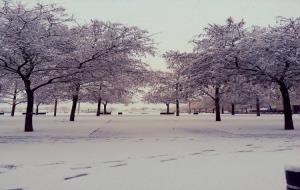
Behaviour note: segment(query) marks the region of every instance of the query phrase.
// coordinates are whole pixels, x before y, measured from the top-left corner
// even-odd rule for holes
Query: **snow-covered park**
[[[292,0],[267,0],[263,1],[243,0],[187,0],[183,1],[165,0],[121,0],[0,0],[0,190],[267,190],[300,189],[300,19],[299,11],[300,1]]]
[[[14,118],[6,116],[0,116],[0,189],[47,190],[61,189],[68,190],[96,189],[121,190],[216,190],[224,189],[237,190],[281,190],[285,188],[284,165],[290,163],[298,162],[300,154],[300,116],[294,115],[295,131],[286,131],[282,129],[283,123],[283,115],[263,115],[259,117],[250,114],[232,116],[224,114],[222,122],[214,122],[214,114],[202,114],[198,115],[184,115],[180,117],[152,115],[117,115],[97,117],[93,115],[80,115],[74,123],[68,121],[68,116],[59,116],[55,118],[51,116],[34,116],[35,133],[23,133],[24,116],[18,116]]]

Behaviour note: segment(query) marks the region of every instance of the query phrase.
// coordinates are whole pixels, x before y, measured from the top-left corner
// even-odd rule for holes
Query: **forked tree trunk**
[[[27,98],[27,105],[26,112],[25,123],[25,127],[24,131],[27,132],[33,132],[33,121],[32,123],[33,115],[34,98],[34,92],[31,90],[29,85],[27,84],[28,85],[26,90]]]
[[[167,108],[167,114],[171,113],[170,112],[169,105],[169,103],[166,104]]]
[[[101,102],[102,100],[100,96],[98,99],[97,111],[96,116],[100,116],[101,110]]]
[[[180,112],[179,107],[179,100],[176,100],[176,116],[179,116]]]
[[[220,106],[220,99],[219,88],[217,88],[219,87],[215,88],[215,107],[216,121],[221,121]]]
[[[75,117],[76,109],[79,97],[79,95],[80,85],[78,85],[75,90],[77,91],[75,93],[72,97],[72,106],[70,116],[70,121],[75,121]]]
[[[260,101],[258,97],[256,99],[256,114],[259,118],[260,114],[261,116],[260,111]]]
[[[284,129],[287,130],[294,130],[293,120],[292,115],[291,103],[290,102],[289,91],[285,84],[284,83],[280,83],[280,90],[282,97],[283,108],[284,114]]]
[[[57,115],[57,107],[58,101],[59,100],[55,99],[54,106],[54,117],[58,116]]]
[[[235,115],[235,104],[233,102],[231,105],[231,114],[234,115]]]

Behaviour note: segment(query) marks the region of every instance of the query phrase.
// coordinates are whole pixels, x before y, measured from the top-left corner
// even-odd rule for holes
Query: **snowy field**
[[[294,115],[296,131],[284,131],[282,117],[277,115],[265,115],[259,118],[253,115],[223,115],[223,122],[219,123],[213,121],[213,115],[187,115],[177,118],[173,116],[106,116],[98,118],[94,116],[80,115],[75,123],[70,123],[67,116],[62,116],[55,118],[48,116],[39,116],[34,118],[35,133],[23,133],[23,116],[18,116],[13,119],[7,116],[0,116],[0,189],[7,190],[11,189],[18,190],[141,190],[279,190],[285,189],[284,166],[287,163],[300,161],[300,116]]]

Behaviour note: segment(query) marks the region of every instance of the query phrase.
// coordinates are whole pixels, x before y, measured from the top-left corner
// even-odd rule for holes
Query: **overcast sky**
[[[87,22],[91,19],[97,19],[107,21],[118,22],[130,25],[135,25],[147,30],[151,33],[157,33],[154,38],[158,44],[158,49],[160,54],[168,50],[190,51],[193,47],[188,42],[196,35],[202,32],[202,28],[209,23],[224,23],[227,17],[231,16],[238,20],[244,18],[248,26],[255,25],[259,25],[263,26],[275,23],[276,16],[296,17],[300,16],[300,0],[38,0],[47,3],[56,3],[65,7],[69,13],[74,14],[77,19],[81,22]],[[147,62],[155,69],[165,69],[164,59],[158,58],[147,59]],[[39,2],[36,0],[24,0],[29,4]]]

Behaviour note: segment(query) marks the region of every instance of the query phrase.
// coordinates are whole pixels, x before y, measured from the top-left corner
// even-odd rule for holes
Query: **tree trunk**
[[[17,85],[16,85],[14,90],[13,99],[11,112],[11,116],[14,117],[15,113],[16,103],[17,89]]]
[[[190,115],[192,111],[191,108],[191,102],[189,100],[188,105],[188,111]]]
[[[166,104],[167,108],[167,114],[171,113],[170,112],[169,108],[169,104],[170,103]]]
[[[180,111],[179,108],[179,100],[176,100],[176,116],[179,116]]]
[[[101,103],[102,99],[100,97],[98,100],[97,111],[96,116],[100,116],[101,108]]]
[[[16,104],[17,103],[13,102],[11,112],[11,117],[14,117],[15,114]]]
[[[39,111],[39,107],[40,103],[37,103],[36,106],[36,115],[38,115]]]
[[[222,114],[224,114],[224,107],[222,107],[222,108],[221,111],[222,109]]]
[[[233,102],[231,105],[231,114],[234,115],[235,115],[235,104]]]
[[[258,116],[262,115],[260,113],[260,101],[258,97],[256,99],[256,115]]]
[[[25,121],[25,127],[24,131],[27,132],[33,132],[33,121],[32,123],[33,115],[34,98],[34,93],[28,86],[26,90],[27,98],[27,105]]]
[[[55,99],[54,106],[54,117],[58,116],[57,115],[57,107],[58,101],[59,100]]]
[[[77,103],[79,98],[79,94],[80,86],[79,84],[76,88],[76,91],[72,98],[72,106],[70,116],[70,121],[75,121],[75,116]]]
[[[103,114],[106,115],[107,113],[107,103],[104,103],[104,110]]]
[[[220,98],[219,89],[218,86],[215,90],[215,107],[216,117],[216,121],[221,121],[220,106]]]
[[[292,115],[291,103],[290,102],[289,91],[285,84],[283,83],[280,84],[280,89],[282,97],[283,108],[284,114],[284,118],[285,124],[284,122],[285,128],[285,130],[294,130],[293,120]]]
[[[75,121],[75,115],[78,99],[78,95],[73,95],[72,100],[72,106],[70,116],[70,121]]]
[[[245,108],[245,111],[247,115],[248,113],[248,108]]]

